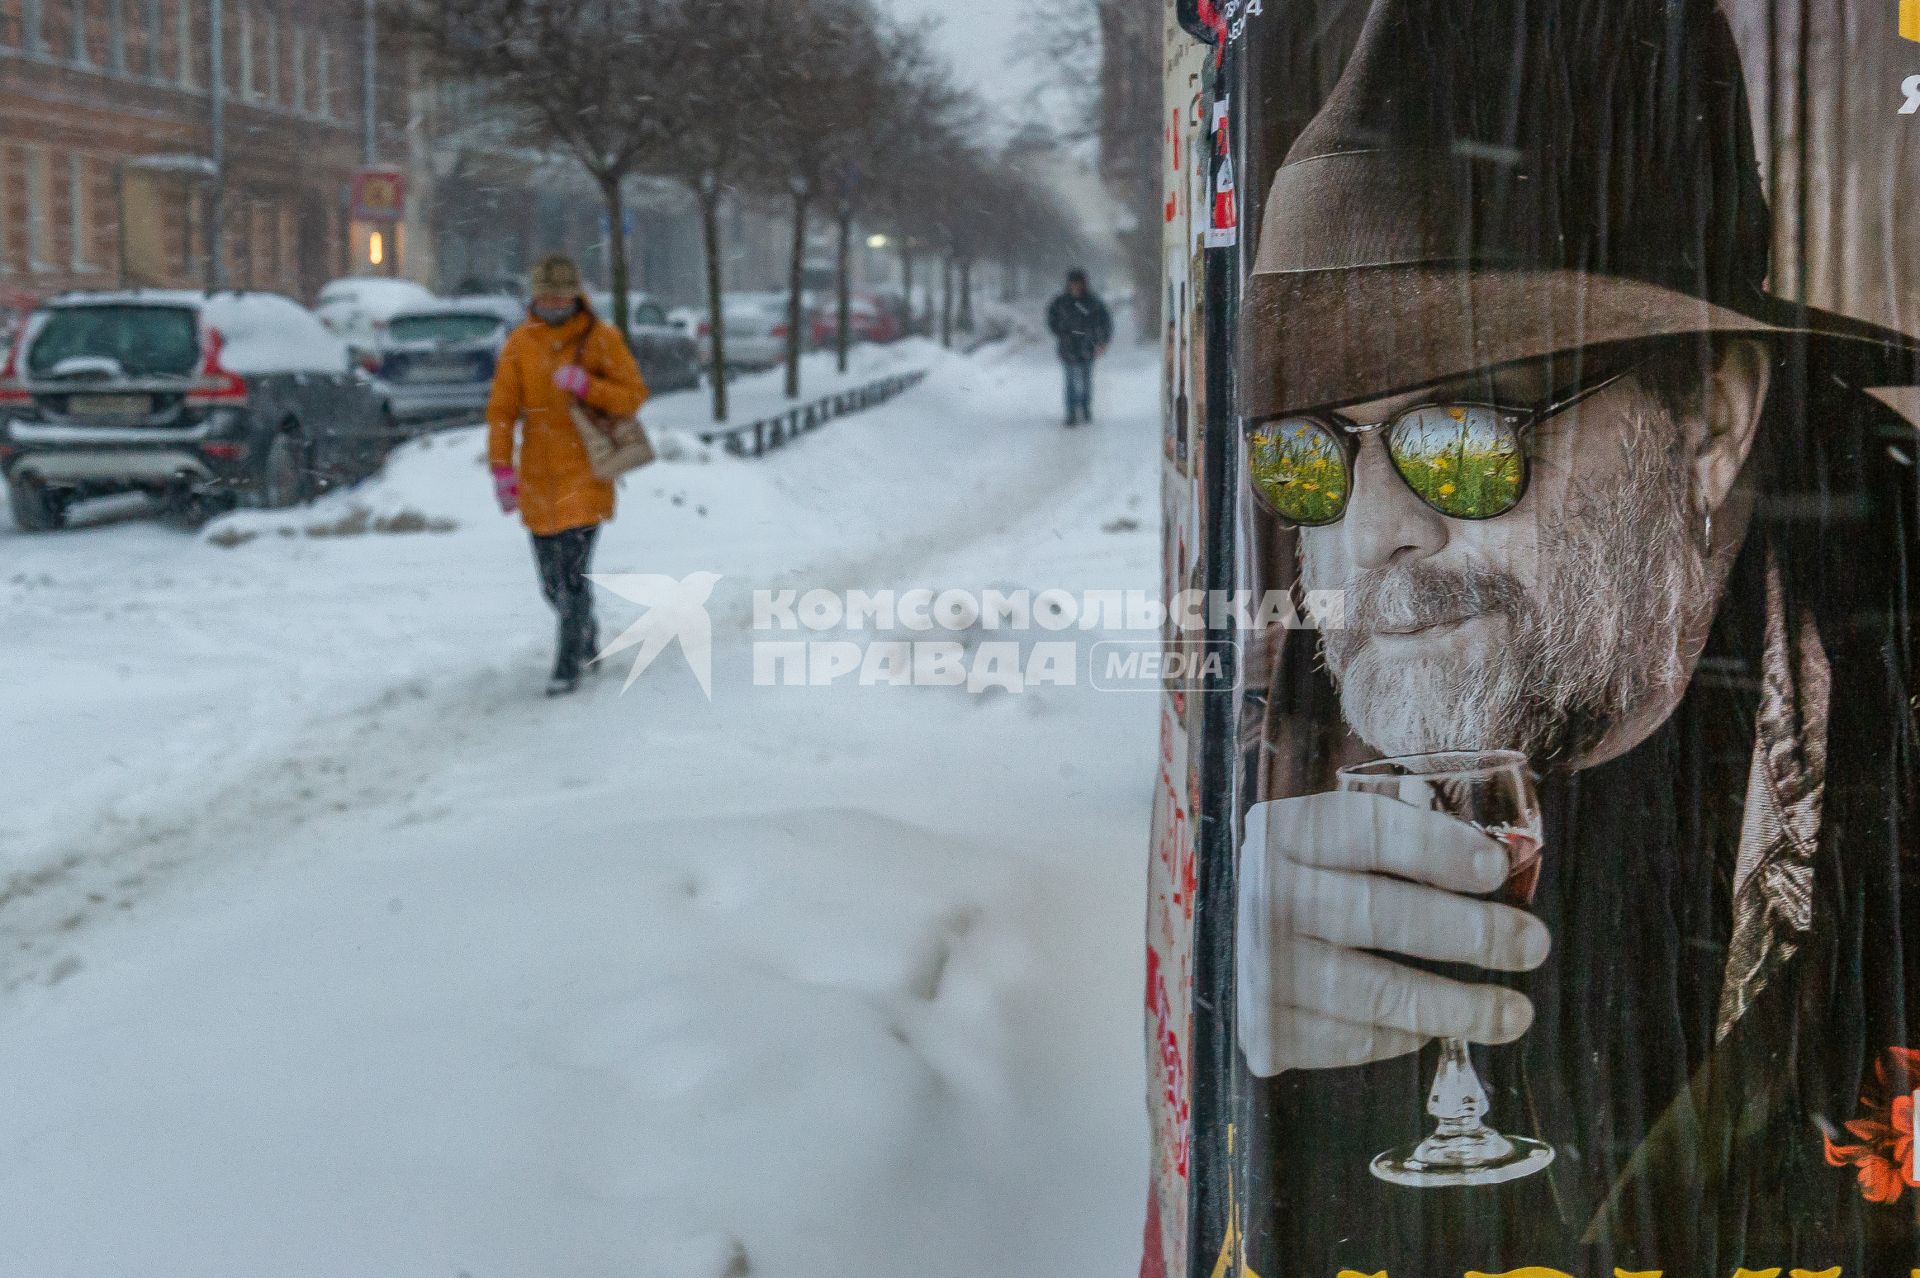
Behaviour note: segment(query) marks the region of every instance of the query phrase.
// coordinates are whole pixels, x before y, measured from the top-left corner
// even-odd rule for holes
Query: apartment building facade
[[[363,158],[362,29],[352,0],[221,0],[226,165],[220,198],[214,198],[211,78],[215,5],[206,0],[0,0],[0,286],[39,294],[119,283],[132,239],[138,284],[187,287],[207,282],[212,210],[221,206],[226,283],[308,296],[327,278],[346,271],[351,245],[347,191]]]

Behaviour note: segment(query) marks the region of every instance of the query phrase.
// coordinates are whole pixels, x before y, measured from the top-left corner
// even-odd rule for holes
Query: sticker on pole
[[[1211,220],[1203,238],[1207,248],[1228,248],[1238,244],[1237,194],[1230,144],[1229,101],[1223,98],[1214,104],[1212,113],[1213,151],[1213,197],[1211,203]]]

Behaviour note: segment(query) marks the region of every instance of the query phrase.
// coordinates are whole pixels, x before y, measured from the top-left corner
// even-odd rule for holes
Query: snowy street
[[[0,1254],[5,1272],[44,1278],[410,1275],[444,1278],[684,1278],[1124,1274],[1137,1266],[1147,1167],[1139,988],[1158,697],[1070,687],[975,695],[960,687],[753,687],[750,653],[754,588],[1158,590],[1158,351],[1120,347],[1101,367],[1095,427],[1061,429],[1058,367],[1047,345],[1026,338],[963,357],[921,340],[858,350],[852,383],[920,367],[931,373],[917,389],[753,462],[693,442],[707,405],[698,391],[648,406],[666,460],[627,479],[594,565],[600,574],[716,572],[712,703],[673,649],[622,695],[630,653],[560,702],[540,696],[553,631],[522,528],[495,512],[478,427],[406,446],[373,481],[294,512],[233,514],[195,532],[155,521],[138,502],[100,503],[64,534],[22,536],[0,511],[0,735]],[[739,382],[736,419],[777,398],[775,374]],[[600,592],[603,642],[635,620],[636,606]],[[808,395],[833,388],[823,357],[809,356]]]

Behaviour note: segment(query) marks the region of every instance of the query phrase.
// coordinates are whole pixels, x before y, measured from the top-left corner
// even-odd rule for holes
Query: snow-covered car
[[[727,363],[734,369],[768,368],[782,363],[786,356],[788,326],[785,294],[736,293],[723,296]],[[706,366],[712,363],[712,345],[708,311],[703,307],[682,307],[671,313],[669,319],[695,340],[701,365]]]
[[[664,393],[688,389],[699,386],[703,364],[693,337],[683,328],[671,321],[665,309],[647,293],[630,292],[628,308],[629,344],[651,393]],[[590,296],[590,302],[602,317],[611,318],[611,293],[598,293]]]
[[[429,305],[438,300],[431,290],[409,280],[384,277],[351,277],[333,281],[321,289],[316,302],[315,313],[330,332],[356,351],[374,348],[388,322],[399,312]]]
[[[435,303],[393,314],[373,348],[358,356],[390,418],[402,433],[437,423],[476,419],[484,414],[500,349],[523,315],[521,305],[509,298],[477,297]]]
[[[26,532],[60,527],[73,500],[129,490],[225,504],[240,500],[271,509],[305,501],[329,480],[358,478],[379,466],[387,437],[377,401],[341,343],[306,309],[278,294],[134,291],[60,295],[33,312],[0,369],[0,470],[9,486],[14,520]]]
[[[501,297],[511,300],[524,309],[527,300],[524,281],[516,277],[471,275],[461,279],[452,289],[450,295],[459,299]]]

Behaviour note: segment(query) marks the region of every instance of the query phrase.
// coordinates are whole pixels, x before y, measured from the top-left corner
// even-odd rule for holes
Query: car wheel
[[[274,434],[260,460],[254,487],[255,504],[259,509],[276,510],[286,509],[309,501],[312,495],[304,448],[298,434],[290,427]]]
[[[40,532],[57,530],[66,524],[68,501],[64,496],[47,488],[43,483],[24,477],[18,477],[9,482],[9,494],[13,518],[16,525],[22,532]]]

